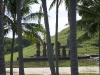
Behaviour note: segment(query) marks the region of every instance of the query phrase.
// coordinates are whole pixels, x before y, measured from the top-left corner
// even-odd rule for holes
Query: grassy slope
[[[58,34],[58,41],[63,44],[66,44],[67,39],[70,31],[69,28],[66,28],[64,29],[60,32]],[[98,37],[100,36],[97,35],[95,36],[94,37],[94,38],[81,42],[80,44],[93,44],[98,43]],[[77,30],[77,38],[79,38],[84,32],[79,30]],[[55,38],[53,35],[51,39],[52,39],[52,42],[54,42]]]
[[[36,54],[36,47],[33,45],[30,46],[23,49],[23,56],[25,57],[34,56],[32,55]],[[10,60],[10,54],[6,54],[5,56],[5,60],[8,61]],[[14,60],[17,60],[18,54],[18,52],[15,52],[14,55]]]
[[[94,54],[92,53],[97,54],[98,52],[98,48],[94,46],[90,46],[90,44],[93,44],[98,43],[98,35],[93,38],[89,40],[85,41],[79,44],[85,47],[81,48],[78,48],[78,53],[81,54]],[[67,43],[67,39],[69,34],[69,28],[67,28],[63,29],[60,33],[59,31],[58,38],[59,40],[58,41],[62,44],[60,45],[65,45]],[[36,54],[36,46],[34,45],[32,45],[23,49],[23,53],[24,57],[34,56],[32,55]],[[84,32],[78,30],[77,33],[77,38],[83,34]],[[10,54],[6,54],[8,55],[5,55],[5,60],[8,61],[10,60]],[[18,54],[16,51],[14,54],[14,60],[16,60],[18,56]],[[54,36],[51,37],[52,43],[56,42],[55,41],[54,42],[55,38]],[[68,49],[67,48],[67,50],[68,50]]]

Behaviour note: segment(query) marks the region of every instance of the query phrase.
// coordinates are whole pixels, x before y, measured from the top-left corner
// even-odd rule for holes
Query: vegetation
[[[43,28],[41,25],[33,23],[29,23],[25,21],[26,22],[22,23],[22,19],[23,21],[27,18],[26,17],[29,19],[28,17],[30,16],[30,5],[35,3],[39,3],[35,0],[36,1],[26,0],[25,1],[19,0],[20,1],[16,0],[4,0],[4,9],[5,7],[4,14],[5,12],[4,17],[4,24],[5,22],[4,26],[5,32],[3,32],[7,34],[9,31],[10,30],[12,30],[13,37],[12,38],[11,51],[11,55],[10,59],[11,57],[10,61],[11,67],[10,69],[12,69],[13,58],[14,44],[15,35],[18,34],[16,35],[20,34],[20,35],[19,37],[18,35],[18,40],[19,40],[21,41],[18,41],[18,48],[19,50],[17,51],[21,51],[19,53],[19,57],[24,55],[22,53],[22,47],[23,49],[22,45],[19,44],[22,44],[22,30],[25,32],[23,33],[25,36],[26,37],[27,35],[29,40],[30,38],[32,43],[33,41],[36,42],[36,40],[41,40],[40,36],[38,35],[38,31],[41,32],[42,32]],[[31,19],[34,19],[33,16],[35,17],[37,16],[38,18],[39,14],[40,13],[32,13],[31,15]],[[10,72],[11,74],[9,75],[13,75],[13,73],[14,72]],[[17,1],[18,2],[19,2],[17,7],[16,4],[17,6]],[[22,65],[18,66],[22,68]],[[34,37],[34,41],[33,39]],[[20,39],[19,38],[20,36]]]
[[[78,54],[98,54],[98,50],[99,51],[97,46],[90,46],[93,44],[97,44],[98,42],[98,33],[97,35],[93,37],[93,38],[86,41],[80,42],[82,43],[78,42],[78,45],[84,46],[82,48],[78,48]],[[66,28],[64,29],[60,32],[58,34],[58,40],[61,44],[62,45],[66,45],[67,44],[66,37],[68,37],[69,33],[68,34],[69,28]],[[35,44],[24,48],[23,49],[23,56],[26,57],[34,56],[36,53],[36,45]],[[85,32],[83,31],[77,30],[77,34],[78,36],[77,37],[81,36],[83,34],[80,34]],[[5,56],[5,60],[8,61],[9,61],[10,55],[11,54],[6,54]],[[18,54],[16,51],[14,54],[14,61],[17,59],[18,55]],[[54,43],[54,38],[55,40],[54,36],[51,37],[52,43]],[[68,53],[69,48],[65,49],[67,50],[67,55]],[[42,51],[43,47],[41,47],[41,53],[42,55]],[[54,48],[55,48],[55,47],[54,46]]]
[[[49,62],[47,61],[36,61],[32,62],[24,62],[24,68],[30,68],[28,67],[32,68],[35,67],[33,68],[37,67],[35,68],[40,67],[49,67]],[[98,61],[91,59],[79,59],[78,62],[78,66],[80,67],[85,66],[89,66],[93,67],[94,66],[98,66],[98,64],[99,66]],[[70,67],[70,60],[59,60],[58,64],[60,68],[61,67]],[[18,68],[18,61],[14,61],[13,67],[16,68]],[[6,68],[9,68],[10,64],[9,66],[9,62],[6,61]],[[56,62],[55,63],[56,65]]]
[[[100,6],[100,4],[97,2],[100,2],[100,1],[97,0],[93,1],[89,0],[87,1],[83,0],[85,1],[82,1],[82,5],[78,5],[78,11],[80,16],[82,16],[82,17],[77,23],[77,24],[81,29],[85,31],[85,33],[78,39],[81,40],[88,39],[92,38],[95,34],[99,34],[100,27],[99,29],[100,24],[98,20],[100,15],[99,16],[100,11],[98,11],[98,10]]]
[[[83,46],[83,48],[78,48],[78,54],[81,54],[79,55],[84,54],[98,54],[98,47],[94,46],[91,46],[91,44],[96,44],[98,41],[97,42],[98,38],[97,36],[98,36],[98,35],[93,38],[89,40],[85,41],[81,43],[79,43],[77,44]],[[24,57],[28,57],[33,56],[36,54],[36,45],[33,45],[23,48],[23,53]],[[67,38],[69,34],[67,33],[69,30],[69,28],[67,28],[63,29],[61,32],[60,31],[58,35],[60,35],[58,37],[60,38],[58,39],[61,43],[61,45],[65,45],[66,43],[66,36]],[[78,60],[79,64],[79,66],[95,66],[93,65],[98,66],[98,63],[93,60],[89,59],[91,60],[85,59],[83,60]],[[45,62],[39,61],[41,62],[31,62],[32,66],[37,67],[49,67],[49,64],[47,60],[47,62],[43,61]],[[68,66],[70,66],[69,62],[70,64],[70,61],[68,60],[64,61],[59,61],[59,66],[63,67]],[[18,56],[18,54],[16,51],[14,54],[14,61],[16,61]],[[8,61],[9,61],[10,57],[9,59],[10,55],[8,54],[5,55],[5,60]],[[78,29],[77,34],[80,34],[77,36],[81,36],[81,33],[84,33],[84,31],[79,32],[81,31],[79,30]],[[54,41],[54,36],[51,37],[52,41],[53,43]],[[28,67],[28,64],[30,63],[25,63],[26,66],[24,67]],[[42,46],[41,48],[41,55],[42,53]],[[65,49],[67,50],[67,54],[68,54],[68,50],[70,49]]]
[[[9,54],[11,51],[11,45],[12,41],[11,43],[12,39],[8,37],[5,37],[4,40],[4,46],[5,54]],[[22,43],[23,48],[31,45],[30,41],[26,39],[25,40],[25,36],[24,38],[23,36]],[[14,48],[14,52],[18,52],[18,38],[15,38],[15,42],[14,45],[15,43]]]

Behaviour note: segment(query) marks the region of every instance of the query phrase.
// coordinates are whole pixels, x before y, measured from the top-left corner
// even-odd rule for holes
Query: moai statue
[[[36,43],[37,51],[36,50],[37,56],[40,56],[40,43]]]
[[[66,56],[66,53],[65,46],[62,46],[63,50],[62,48],[62,56]]]
[[[46,43],[44,42],[43,46],[44,44],[43,49],[43,56],[47,56],[46,53]]]
[[[60,43],[58,41],[58,56],[60,56]]]

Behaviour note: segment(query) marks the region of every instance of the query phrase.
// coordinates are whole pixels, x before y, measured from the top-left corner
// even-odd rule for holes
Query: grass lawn
[[[36,61],[32,62],[24,62],[24,68],[26,68],[31,67],[29,68],[33,67],[35,68],[36,67],[49,67],[49,65],[48,61]],[[80,59],[79,61],[78,59],[78,64],[79,68],[81,66],[92,66],[90,67],[95,66],[99,66],[98,62],[95,61],[91,59]],[[70,61],[68,60],[61,60],[58,62],[59,66],[60,67],[70,67]],[[13,65],[14,68],[18,68],[18,62],[16,60]],[[9,68],[10,66],[9,62],[6,63],[6,68]],[[56,62],[55,61],[55,63],[56,63]]]

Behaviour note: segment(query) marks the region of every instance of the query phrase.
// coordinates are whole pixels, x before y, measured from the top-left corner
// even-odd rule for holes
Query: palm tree
[[[9,11],[7,12],[11,14],[7,15],[7,14],[4,15],[4,19],[7,24],[6,23],[4,27],[8,27],[4,30],[7,31],[5,33],[9,31],[11,28],[12,30],[13,35],[12,39],[11,52],[10,65],[10,75],[13,75],[13,52],[14,44],[15,34],[17,34],[17,29],[16,16],[16,1],[14,0],[15,1],[8,0],[8,2],[5,0],[5,6],[6,4],[5,8]],[[10,18],[11,16],[13,19],[13,20]],[[8,7],[7,8],[7,6],[8,6]],[[10,15],[10,16],[9,17],[9,15]]]
[[[93,0],[85,1],[86,0],[82,1],[82,5],[79,6],[79,15],[82,16],[82,19],[77,22],[77,24],[80,28],[81,26],[83,30],[84,28],[85,33],[86,34],[84,34],[77,40],[82,41],[92,38],[95,34],[99,33],[99,43],[98,41],[99,47],[99,74],[100,72],[100,22],[99,21],[100,17],[100,13],[99,15],[100,11],[99,12],[100,5],[100,1],[98,0],[91,1]],[[82,38],[86,37],[85,38],[85,39]]]
[[[56,27],[55,31],[56,29],[55,36],[55,44],[56,56],[56,75],[60,75],[59,74],[58,61],[58,4],[59,0],[57,0],[56,7]]]
[[[13,34],[11,48],[11,52],[10,65],[10,75],[13,75],[13,68],[12,70],[13,66],[13,55],[14,41],[15,35],[17,31],[16,30],[16,26],[18,26],[14,24],[16,24],[16,20],[15,19],[16,15],[14,15],[13,13],[16,13],[16,9],[14,12],[13,8],[16,6],[14,5],[12,8],[11,4],[12,6],[14,2],[15,4],[15,0],[13,3],[11,0],[9,0],[8,3],[10,3],[10,8],[8,12],[9,12],[11,9],[12,13],[13,15],[12,15],[14,18],[13,22],[7,15],[4,15],[4,22],[7,22],[9,24],[4,24],[4,28],[5,30],[4,31],[5,35],[7,31],[8,32],[11,27],[12,28],[12,32]],[[4,0],[5,4],[4,8],[6,8],[7,2],[8,1],[5,0],[5,2]],[[9,29],[7,25],[11,25],[11,26]],[[6,12],[6,11],[5,10],[5,12]],[[11,17],[11,16],[10,15],[10,17]]]
[[[70,12],[69,10],[70,16],[69,14],[70,18],[70,39],[69,43],[70,51],[70,59],[71,65],[70,63],[71,69],[71,75],[78,75],[78,63],[77,50],[76,36],[76,0],[70,0]]]
[[[0,75],[6,75],[5,65],[4,56],[4,34],[3,21],[3,0],[0,0]]]
[[[20,0],[16,0],[17,14],[17,18],[18,32],[18,47],[19,61],[19,75],[24,75],[24,69],[23,58],[22,45],[22,31],[21,18],[21,9],[20,11],[21,7],[20,9],[21,3],[20,4],[21,1]]]
[[[74,4],[73,7],[70,4],[72,4],[71,1],[68,0],[64,0],[65,5],[66,9],[68,9],[68,23],[69,23],[69,26],[71,24],[71,28],[70,28],[70,36],[69,37],[70,37],[70,40],[73,40],[74,42],[73,43],[75,43],[75,44],[72,45],[72,44],[70,44],[71,46],[70,46],[70,49],[71,51],[70,52],[71,52],[70,58],[72,59],[70,61],[71,61],[71,64],[72,66],[71,66],[71,71],[72,71],[71,73],[72,73],[72,75],[73,75],[74,73],[72,73],[74,71],[78,72],[78,64],[77,63],[78,63],[78,59],[77,59],[77,48],[76,47],[77,44],[76,44],[76,32],[73,31],[72,28],[76,31],[76,29],[74,24],[76,19],[75,18],[77,17],[75,15],[76,15],[76,12],[75,11],[76,11],[76,5]],[[53,2],[51,4],[49,9],[51,9],[55,4],[57,0],[53,0]],[[59,1],[59,6],[63,2],[63,0],[61,0]],[[76,70],[72,68],[74,67],[74,65],[72,65],[76,63],[76,66],[75,66],[76,67]],[[74,58],[76,58],[76,60],[75,61],[73,60],[73,55],[75,55],[75,57]],[[72,16],[72,10],[73,10],[74,13],[73,15],[74,15],[74,17],[71,17]],[[73,34],[75,35],[72,35],[72,32],[74,32]],[[73,50],[74,50],[75,54],[73,53]],[[74,21],[72,21],[72,18],[73,18]],[[73,36],[74,36],[75,38],[73,39]],[[75,8],[73,8],[74,6],[75,5]],[[71,18],[71,21],[70,21],[70,18]],[[72,27],[72,25],[74,26]],[[75,49],[73,49],[75,47]],[[72,22],[72,23],[69,22]],[[73,3],[75,3],[73,2]],[[73,46],[73,45],[75,45]],[[78,0],[77,0],[78,1]],[[71,6],[71,7],[70,7]],[[71,8],[72,7],[72,8]],[[72,8],[73,8],[73,9]],[[71,10],[72,9],[72,10]],[[74,9],[74,10],[73,9]],[[70,11],[71,11],[71,12]],[[73,23],[73,24],[72,24]],[[71,42],[72,43],[72,42]],[[76,75],[77,75],[77,74]]]
[[[13,63],[13,52],[14,42],[15,34],[17,34],[17,28],[16,15],[16,4],[15,6],[16,1],[14,0],[15,1],[9,0],[7,3],[6,0],[5,1],[5,7],[8,11],[7,10],[7,14],[4,15],[4,19],[5,23],[4,27],[5,29],[5,34],[9,32],[9,30],[12,30],[13,35],[12,39],[11,52],[10,66],[10,75],[13,75],[13,68],[12,70],[13,66],[12,67]],[[28,0],[29,1],[25,1],[23,2],[22,0],[23,5],[21,5],[21,15],[24,16],[24,20],[25,19],[25,15],[30,13],[28,12],[30,11],[29,8],[29,4],[31,4],[35,2],[38,3],[36,1],[32,1]],[[41,15],[42,14],[37,13],[33,13],[29,15],[31,15],[31,18],[36,18],[36,15],[37,17]],[[39,27],[40,28],[43,28],[39,26],[36,26],[36,23],[35,25],[34,23],[35,26],[32,26],[37,29],[38,29],[37,31],[39,31]],[[24,29],[26,27],[27,29],[27,26],[25,24],[29,25],[29,23],[24,23]],[[36,32],[36,31],[31,31],[34,32],[32,33]],[[38,39],[37,37],[33,37],[36,38]],[[37,35],[38,37],[40,36],[38,35]],[[38,38],[40,39],[41,41],[41,38]],[[32,23],[31,25],[33,25]]]
[[[16,5],[15,5],[16,1],[15,0],[13,1],[10,0],[8,2],[5,0],[5,5],[8,5],[8,7],[7,6],[5,6],[8,11],[10,14],[9,15],[4,15],[4,18],[6,23],[7,22],[7,24],[5,24],[5,26],[4,26],[6,29],[5,29],[6,32],[5,33],[8,32],[10,29],[12,29],[13,37],[12,37],[12,45],[11,44],[10,75],[13,75],[13,48],[14,48],[14,38],[15,38],[15,34],[17,34],[17,23],[16,23]],[[13,18],[13,20],[11,18],[9,18],[9,15],[10,15],[10,17],[12,17]],[[10,7],[8,8],[8,7]],[[15,9],[15,10],[14,10]],[[7,28],[6,27],[7,27]]]
[[[44,13],[44,17],[45,25],[47,36],[47,46],[48,54],[48,58],[50,66],[51,74],[54,75],[55,75],[55,69],[54,62],[53,49],[52,48],[50,35],[49,28],[48,16],[47,11],[46,0],[41,0],[42,2],[42,6]]]

